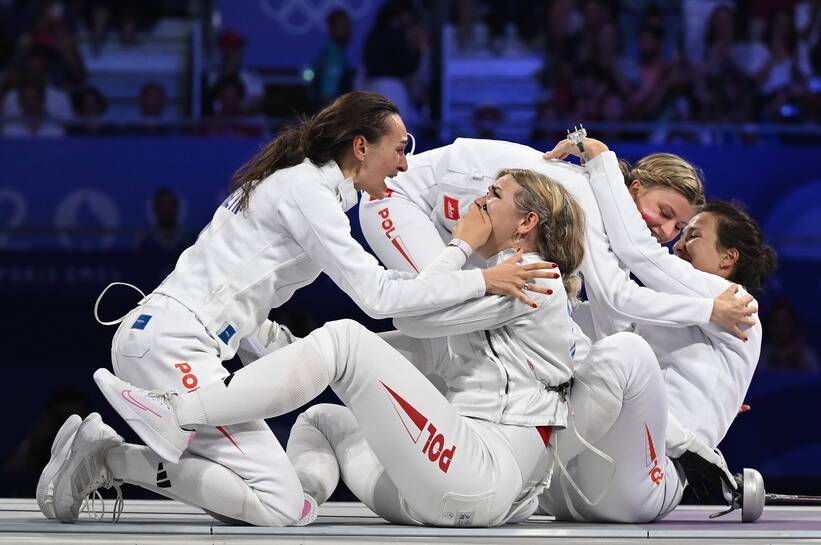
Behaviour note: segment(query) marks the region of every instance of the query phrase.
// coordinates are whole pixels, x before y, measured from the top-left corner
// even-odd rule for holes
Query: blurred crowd
[[[135,49],[144,45],[140,39],[150,40],[151,28],[163,17],[184,17],[189,15],[191,1],[183,0],[8,0],[0,3],[0,116],[3,120],[1,134],[8,137],[61,137],[67,134],[103,135],[114,134],[174,134],[184,132],[205,135],[262,136],[266,126],[258,117],[262,84],[242,67],[243,38],[236,33],[226,32],[219,36],[219,66],[204,76],[206,92],[203,119],[195,124],[187,123],[178,112],[190,110],[190,105],[178,106],[163,82],[147,79],[134,88],[134,96],[129,99],[135,103],[133,115],[110,115],[109,100],[100,89],[92,84],[87,67],[88,57],[102,55],[115,46],[121,50]],[[85,57],[81,54],[80,35],[86,40]]]
[[[542,140],[545,123],[583,120],[587,122],[692,122],[714,124],[812,124],[821,122],[821,0],[682,0],[666,2],[647,0],[455,0],[449,4],[449,21],[456,29],[458,54],[543,55],[534,139]],[[89,83],[85,60],[78,46],[78,34],[84,35],[86,55],[98,55],[116,41],[120,47],[134,47],[162,16],[186,16],[188,2],[151,0],[0,0],[0,90],[4,136],[61,136],[65,134],[162,133],[183,132],[209,136],[262,136],[268,133],[271,93],[260,74],[244,65],[245,37],[230,29],[214,35],[214,66],[203,74],[203,116],[195,123],[180,123],[180,113],[195,108],[190,103],[172,111],[168,91],[160,81],[146,81],[134,94],[138,106],[134,118],[111,120],[104,94]],[[312,112],[354,87],[381,92],[394,100],[411,123],[431,120],[436,91],[433,87],[430,13],[435,3],[425,0],[387,0],[381,3],[365,36],[362,59],[352,60],[346,49],[356,29],[349,13],[337,7],[326,16],[327,40],[313,66],[300,109]],[[504,105],[482,105],[474,115],[477,126],[492,125],[504,115]],[[664,133],[667,140],[680,139],[674,134]],[[626,136],[613,130],[609,138]]]
[[[490,0],[483,2],[463,1],[468,7],[462,10],[458,36],[463,49],[475,48],[477,42],[502,52],[520,50],[543,51],[545,62],[541,78],[543,92],[537,116],[540,122],[584,120],[590,122],[684,122],[740,124],[747,123],[808,124],[821,122],[821,2],[815,0],[683,0],[672,2],[657,2],[646,0],[569,0],[505,2]],[[539,140],[538,126],[534,138]]]

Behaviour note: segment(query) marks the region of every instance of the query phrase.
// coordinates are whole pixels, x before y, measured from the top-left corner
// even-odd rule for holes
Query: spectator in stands
[[[2,118],[20,118],[23,114],[18,88],[22,82],[39,82],[44,88],[44,115],[55,120],[66,121],[71,119],[72,113],[69,97],[65,91],[49,83],[51,52],[43,46],[33,46],[24,53],[16,72],[11,75],[8,82],[13,88],[4,96],[2,104]]]
[[[48,0],[39,3],[34,9],[32,22],[29,30],[21,34],[16,45],[15,58],[23,60],[22,64],[29,62],[29,54],[33,49],[46,64],[43,76],[47,84],[68,91],[83,81],[86,76],[85,65],[67,19],[66,11],[68,8],[61,2]],[[21,72],[27,70],[24,65]]]
[[[600,117],[603,122],[612,123],[617,123],[625,121],[626,107],[626,103],[625,96],[615,86],[611,86],[603,95],[601,103],[601,108]],[[620,141],[625,139],[626,136],[615,130],[608,130],[601,132],[602,141]]]
[[[698,64],[693,71],[693,94],[698,113],[695,120],[712,123],[716,122],[735,125],[748,122],[756,118],[754,106],[754,84],[748,75],[746,61],[749,47],[742,39],[744,35],[738,13],[733,7],[726,5],[718,5],[710,14],[704,38],[704,61]],[[728,134],[719,130],[711,133],[709,137],[710,141],[715,143],[729,139]],[[753,134],[740,135],[742,139],[755,138]],[[730,139],[735,142],[739,140],[737,132]]]
[[[752,45],[748,59],[749,67],[756,84],[764,120],[781,121],[797,120],[800,116],[798,106],[806,91],[805,85],[808,74],[802,74],[797,56],[797,35],[791,12],[786,10],[779,10],[766,23],[763,41]]]
[[[666,99],[668,99],[672,88],[676,85],[678,75],[676,66],[663,56],[662,48],[664,35],[662,28],[653,24],[643,24],[638,31],[639,69],[639,88],[630,96],[630,109],[634,118],[638,120],[654,120],[658,118],[664,109]]]
[[[597,64],[590,62],[575,67],[573,74],[573,109],[572,120],[599,121],[601,116],[601,104],[605,94],[612,84],[608,77]]]
[[[488,139],[497,139],[497,131],[504,118],[503,112],[495,105],[488,104],[477,107],[473,113],[473,121],[475,133],[477,138]]]
[[[619,33],[619,28],[614,20],[600,22],[595,33],[590,33],[594,40],[593,56],[591,60],[614,86],[618,93],[624,96],[628,96],[638,87],[640,79],[638,67],[633,59],[623,54],[622,38]]]
[[[577,3],[572,0],[556,0],[549,3],[544,21],[544,40],[545,68],[542,78],[543,82],[548,86],[558,83],[559,79],[552,77],[562,65],[577,62],[579,57],[577,49],[576,37],[583,24],[583,20],[577,8]]]
[[[540,24],[544,19],[544,11],[545,3],[541,0],[519,0],[515,2],[504,0],[488,0],[484,20],[489,31],[490,45],[493,51],[500,53],[514,53],[526,50],[527,44],[534,42],[537,35],[542,31]]]
[[[330,42],[324,46],[314,67],[314,78],[312,86],[312,97],[315,109],[320,110],[337,97],[352,90],[353,86],[354,69],[348,60],[346,53],[346,48],[351,38],[352,28],[351,19],[347,12],[341,9],[335,9],[328,16],[326,20]]]
[[[165,89],[160,83],[151,81],[144,84],[140,91],[139,98],[139,106],[140,114],[139,118],[134,126],[129,127],[129,132],[148,134],[168,134],[176,132],[176,128],[172,125],[173,120],[167,111],[167,94]]]
[[[151,202],[151,209],[153,216],[151,229],[138,240],[137,249],[144,251],[159,252],[168,255],[172,266],[179,254],[194,242],[195,236],[191,231],[185,229],[180,225],[181,213],[181,205],[179,197],[175,191],[169,188],[160,188],[153,194]]]
[[[264,83],[260,75],[255,71],[250,69],[244,65],[244,56],[246,40],[243,36],[234,30],[227,30],[220,33],[218,39],[218,46],[220,54],[220,63],[218,67],[210,72],[208,80],[210,88],[216,88],[217,82],[223,78],[232,77],[240,79],[244,89],[244,97],[243,109],[248,112],[256,113],[261,110],[263,97],[265,92]]]
[[[764,367],[770,369],[819,371],[819,358],[814,349],[806,343],[805,334],[795,307],[789,302],[785,300],[780,300],[773,303],[763,320],[764,340],[760,359]]]
[[[426,32],[411,0],[388,0],[379,9],[366,39],[364,50],[364,59],[365,73],[364,90],[380,93],[393,101],[407,124],[412,125],[419,117],[419,109],[415,103],[414,79],[417,75],[423,56],[428,50]]]
[[[739,27],[738,16],[735,9],[726,5],[719,5],[712,12],[709,19],[705,35],[704,60],[699,66],[698,70],[706,77],[715,77],[726,71],[738,72],[744,69],[745,59],[747,48],[742,40],[744,35]]]
[[[26,79],[17,86],[15,92],[20,108],[19,118],[3,123],[2,133],[4,137],[27,138],[58,138],[65,135],[65,130],[63,126],[49,117],[46,107],[46,87],[39,79]]]
[[[263,118],[248,111],[244,108],[245,102],[245,90],[241,80],[235,76],[226,76],[218,80],[212,92],[211,114],[204,119],[198,130],[199,134],[208,136],[231,137],[259,137],[264,134],[265,122]]]
[[[83,11],[91,32],[92,47],[95,53],[99,53],[111,28],[115,28],[119,31],[120,43],[124,46],[131,46],[137,43],[138,31],[145,31],[150,29],[163,12],[162,0],[88,0],[83,3]]]
[[[801,72],[805,74],[818,73],[813,67],[812,56],[813,49],[821,42],[821,0],[804,0],[797,3],[795,7],[795,24],[798,40],[798,60]]]
[[[110,134],[114,132],[114,128],[105,115],[107,110],[107,103],[101,92],[96,87],[86,87],[75,93],[73,100],[73,105],[75,117],[74,121],[69,127],[69,134],[96,135]]]

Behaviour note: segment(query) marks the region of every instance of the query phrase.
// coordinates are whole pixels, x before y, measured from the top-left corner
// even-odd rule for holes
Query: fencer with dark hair
[[[775,253],[763,240],[759,225],[736,205],[719,201],[709,201],[689,220],[674,247],[674,255],[658,242],[645,227],[644,219],[637,209],[632,187],[624,184],[624,174],[614,153],[601,142],[589,138],[582,140],[586,156],[585,166],[614,253],[644,285],[656,291],[696,297],[712,297],[740,283],[739,296],[760,288],[775,265]],[[648,472],[645,480],[653,487],[663,480],[679,482],[682,489],[688,482],[702,498],[708,487],[720,492],[722,486],[734,488],[735,481],[717,447],[739,412],[757,364],[762,340],[761,325],[755,312],[751,323],[731,334],[711,324],[677,328],[642,323],[635,329],[651,346],[663,371],[667,400],[666,456],[676,460],[663,471]],[[635,487],[610,487],[597,505],[589,505],[577,491],[568,486],[564,475],[557,477],[541,499],[542,509],[562,519],[592,521],[629,521],[632,509],[637,509]],[[607,477],[609,469],[587,452],[572,461],[579,474],[584,476],[579,484],[585,495],[600,490],[600,481]],[[564,139],[545,157],[561,160],[569,154],[582,155],[576,144]],[[605,452],[614,453],[624,449],[624,437],[612,436],[595,445]],[[752,299],[749,309],[757,311],[757,303]],[[666,461],[658,459],[660,469]]]
[[[568,391],[573,369],[574,334],[564,284],[573,289],[572,274],[583,260],[584,214],[569,192],[554,181],[530,170],[503,170],[490,187],[490,195],[475,203],[453,229],[458,240],[470,224],[485,225],[485,238],[474,248],[484,258],[495,264],[523,251],[525,263],[537,263],[549,256],[557,262],[553,279],[536,280],[550,294],[538,293],[537,305],[530,306],[510,297],[485,297],[419,316],[395,318],[399,329],[418,338],[416,350],[396,349],[378,335],[349,320],[328,323],[301,339],[260,359],[224,380],[192,392],[151,392],[138,389],[101,369],[94,378],[107,399],[148,444],[172,460],[186,447],[190,429],[204,425],[223,425],[290,412],[330,386],[347,407],[319,405],[300,417],[289,439],[289,453],[306,491],[318,502],[324,501],[337,484],[340,473],[360,499],[381,516],[394,523],[460,527],[499,526],[520,514],[543,488],[552,466],[551,433],[565,427],[569,418]],[[419,276],[438,279],[444,271],[460,269],[468,256],[465,246],[454,240]],[[449,397],[443,396],[416,367],[425,364],[408,358],[442,363],[448,370]],[[633,359],[647,359],[640,381],[662,381],[650,348],[628,342]],[[325,419],[330,433],[310,425]],[[646,388],[653,396],[660,388]]]
[[[293,340],[287,331],[266,319],[270,310],[287,302],[295,291],[312,283],[324,271],[365,313],[376,318],[417,315],[491,293],[509,295],[533,304],[523,287],[535,278],[554,274],[537,261],[519,266],[519,254],[486,271],[447,271],[435,278],[386,270],[352,237],[346,211],[356,204],[359,190],[378,200],[385,196],[385,179],[406,169],[405,148],[409,137],[395,104],[375,93],[355,92],[344,95],[301,125],[285,129],[237,172],[231,183],[231,193],[193,244],[182,253],[173,272],[123,320],[112,341],[112,364],[117,375],[143,387],[163,389],[176,386],[192,391],[226,379],[230,375],[222,364],[241,350],[246,359],[255,358]],[[67,522],[75,520],[85,496],[100,487],[129,482],[204,509],[224,520],[237,520],[256,525],[280,526],[304,523],[315,515],[279,442],[262,419],[221,427],[202,427],[192,441],[187,456],[175,464],[165,462],[147,447],[119,443],[123,441],[96,416],[76,428],[72,424],[55,440],[54,457],[69,456],[48,465],[42,475],[37,497],[45,515]],[[543,288],[531,283],[529,293],[539,293]],[[469,241],[477,232],[464,233]]]

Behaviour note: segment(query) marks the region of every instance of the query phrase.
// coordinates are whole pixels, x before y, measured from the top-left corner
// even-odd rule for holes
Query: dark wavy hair
[[[283,129],[274,140],[268,143],[233,175],[229,187],[230,192],[242,190],[240,209],[247,208],[251,193],[260,182],[278,170],[297,165],[307,157],[318,167],[332,160],[340,162],[356,136],[361,135],[374,144],[390,131],[386,121],[392,114],[400,114],[398,109],[388,98],[376,93],[354,91],[341,96],[311,118],[303,119],[301,124]]]
[[[764,285],[769,275],[777,265],[777,255],[773,248],[764,243],[762,234],[758,225],[743,209],[741,203],[716,200],[709,200],[699,212],[708,212],[717,216],[717,242],[719,249],[724,250],[735,248],[739,253],[739,258],[732,275],[727,279],[742,285],[749,291],[759,291]]]

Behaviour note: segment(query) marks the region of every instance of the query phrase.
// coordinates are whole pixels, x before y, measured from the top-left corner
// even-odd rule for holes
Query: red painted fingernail
[[[744,341],[747,342],[748,341],[748,337],[744,337]]]
[[[560,274],[556,273],[554,273],[552,277],[552,278],[556,279],[560,278]]]
[[[549,295],[553,294],[553,290],[552,289],[548,289],[547,292],[548,296]]]
[[[531,306],[534,308],[537,308],[537,304],[535,303],[534,302]]]
[[[559,266],[556,263],[552,263],[550,268],[556,268]]]
[[[521,249],[522,248],[518,247],[516,249],[517,252],[521,251]]]

